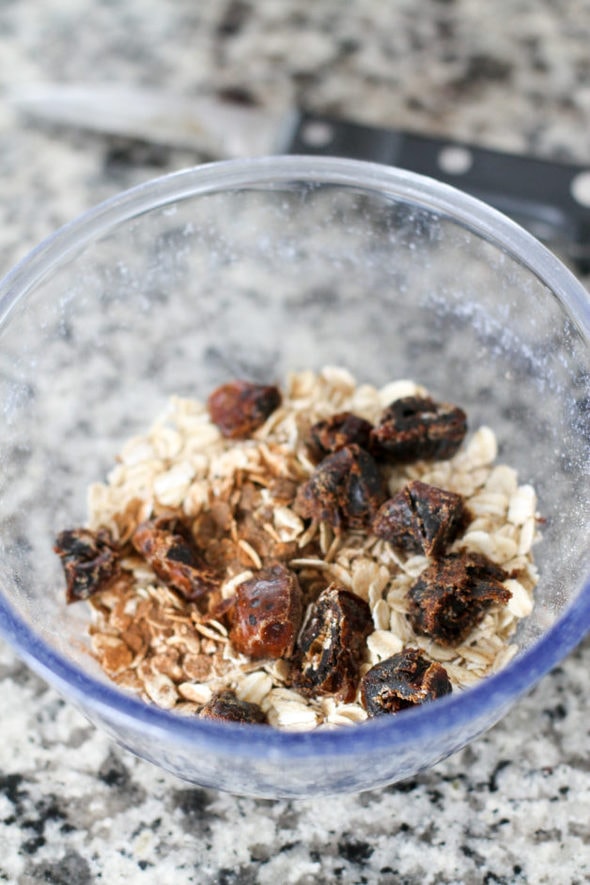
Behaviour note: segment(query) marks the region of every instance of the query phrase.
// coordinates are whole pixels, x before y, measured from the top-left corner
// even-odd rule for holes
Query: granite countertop
[[[4,644],[0,643],[0,882],[81,885],[97,882],[228,883],[430,883],[582,883],[590,877],[590,764],[588,760],[590,641],[585,641],[493,730],[435,769],[393,787],[357,795],[301,801],[244,799],[188,785],[119,749],[25,667]],[[295,100],[310,109],[373,124],[389,124],[543,156],[587,161],[590,156],[590,5],[572,0],[453,0],[397,1],[222,0],[209,4],[183,0],[168,5],[151,0],[31,0],[27,3],[5,2],[0,10],[0,68],[2,83],[55,80],[155,85],[187,94],[214,88],[246,88],[256,100],[277,106]],[[193,153],[25,124],[0,103],[0,274],[57,226],[117,191],[201,159]]]

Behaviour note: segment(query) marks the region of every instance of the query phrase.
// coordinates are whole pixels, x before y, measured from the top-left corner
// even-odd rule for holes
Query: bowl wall
[[[510,703],[581,637],[560,622],[573,604],[584,606],[575,620],[588,618],[589,515],[588,496],[588,308],[578,285],[553,257],[518,228],[476,202],[419,177],[360,163],[289,159],[214,165],[171,177],[118,198],[58,234],[12,275],[3,288],[5,315],[0,330],[0,399],[4,427],[0,445],[0,572],[6,633],[35,668],[125,746],[192,781],[256,795],[296,795],[376,786],[410,774],[452,752],[499,718]],[[118,693],[95,667],[84,640],[85,607],[64,605],[61,568],[51,548],[56,531],[84,522],[86,486],[105,477],[124,441],[147,428],[172,394],[203,399],[215,385],[234,377],[281,383],[288,371],[327,365],[345,365],[359,380],[379,385],[396,378],[414,378],[438,397],[458,403],[468,412],[471,428],[488,423],[501,443],[499,460],[518,468],[520,481],[534,483],[545,522],[536,555],[541,574],[535,610],[520,630],[521,656],[483,692],[478,689],[385,723],[371,723],[346,734],[276,735],[269,741],[254,729],[247,746],[239,729],[183,721]],[[548,653],[538,641],[550,634],[559,645]],[[284,761],[299,757],[293,768]]]

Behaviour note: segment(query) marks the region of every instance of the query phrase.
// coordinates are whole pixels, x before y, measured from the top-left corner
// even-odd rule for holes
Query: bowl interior
[[[544,521],[536,555],[541,575],[534,614],[522,625],[519,641],[525,649],[549,628],[581,590],[589,565],[588,446],[588,343],[580,323],[558,293],[528,266],[527,238],[515,229],[515,247],[469,225],[446,190],[434,201],[427,199],[429,184],[405,191],[375,173],[368,183],[317,173],[310,164],[303,175],[271,175],[259,164],[257,174],[208,183],[196,176],[117,204],[47,246],[0,327],[0,405],[4,419],[0,445],[0,584],[14,609],[44,643],[101,680],[84,642],[85,606],[64,606],[61,568],[51,548],[56,531],[84,522],[86,486],[105,477],[124,441],[147,428],[172,394],[203,399],[214,386],[234,376],[279,383],[290,370],[344,365],[361,381],[380,385],[395,378],[414,378],[438,397],[458,403],[467,411],[472,429],[484,423],[496,430],[500,445],[499,460],[518,468],[520,481],[535,484]]]

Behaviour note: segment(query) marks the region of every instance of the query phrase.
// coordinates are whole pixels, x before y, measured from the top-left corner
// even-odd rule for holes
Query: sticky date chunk
[[[373,522],[373,532],[379,537],[390,542],[395,546],[408,551],[422,552],[428,556],[438,556],[454,540],[465,525],[467,513],[462,496],[419,481],[411,481],[397,494],[382,505]]]
[[[138,526],[131,539],[134,548],[148,563],[159,578],[188,601],[195,601],[216,589],[219,583],[214,572],[203,560],[193,541],[189,531],[177,520],[163,517],[145,522]]]
[[[248,437],[265,422],[268,417],[281,403],[281,393],[276,386],[257,385],[246,381],[237,380],[220,386],[211,393],[207,401],[208,410],[212,421],[217,426],[224,437],[236,439]]]
[[[324,459],[318,466],[308,481],[301,486],[296,497],[295,509],[301,516],[327,522],[333,525],[354,528],[362,528],[370,523],[385,498],[385,489],[379,469],[373,457],[357,445],[349,445]]]
[[[347,703],[354,699],[359,679],[359,669],[363,659],[366,637],[374,630],[369,605],[355,594],[332,583],[319,596],[299,636],[295,666],[291,677],[293,685],[303,693],[312,696],[316,695],[333,694]]]
[[[467,553],[463,554],[451,554],[434,562],[423,571],[409,592],[410,607],[409,619],[415,631],[433,638],[444,645],[455,646],[465,639],[474,627],[480,622],[488,608],[493,604],[506,604],[512,593],[501,584],[508,576],[506,572],[482,554]]]
[[[451,693],[452,687],[446,671],[440,664],[430,661],[420,649],[406,648],[401,652],[373,666],[361,679],[361,701],[368,714],[372,717],[394,713],[404,709],[422,704]]]
[[[302,593],[296,575],[284,566],[278,564],[258,571],[253,577],[238,586],[235,605],[231,612],[232,624],[230,639],[235,649],[253,658],[288,658],[292,653],[302,620]]]
[[[457,451],[465,436],[467,429],[467,421],[465,413],[459,407],[445,403],[438,403],[428,397],[417,397],[411,396],[397,399],[385,409],[378,425],[371,433],[371,446],[376,455],[400,462],[411,462],[417,460],[442,460],[451,458]]]
[[[199,711],[199,717],[220,721],[225,721],[243,724],[266,724],[267,720],[265,714],[257,704],[238,699],[234,692],[227,690],[214,695]]]
[[[325,455],[339,450],[354,443],[364,449],[368,449],[369,445],[372,426],[368,421],[350,412],[343,412],[334,415],[313,425],[310,430],[310,442],[313,450]]]
[[[60,556],[66,579],[66,601],[70,603],[88,598],[92,595],[106,588],[120,573],[118,560],[119,556],[116,545],[108,529],[91,530],[81,528],[63,531],[57,536],[54,551]]]

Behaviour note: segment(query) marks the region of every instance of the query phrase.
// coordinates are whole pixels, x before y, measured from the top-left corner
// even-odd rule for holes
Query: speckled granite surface
[[[590,642],[586,641],[498,726],[467,749],[418,778],[387,789],[355,796],[297,802],[242,799],[188,786],[119,750],[25,668],[7,647],[0,645],[0,882],[78,885],[97,882],[308,883],[582,883],[590,877],[590,779],[587,674],[590,667]],[[383,3],[379,0],[304,2],[281,0],[158,3],[154,0],[32,0],[28,4],[7,1],[0,6],[0,76],[2,83],[49,79],[143,83],[190,93],[203,88],[245,86],[261,101],[278,105],[292,99],[312,109],[376,124],[390,124],[464,138],[495,147],[584,160],[590,159],[590,3],[577,0],[503,0],[485,5],[476,0]],[[56,227],[102,199],[143,180],[194,163],[195,154],[22,125],[0,103],[0,273]]]

